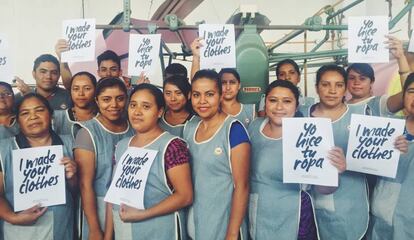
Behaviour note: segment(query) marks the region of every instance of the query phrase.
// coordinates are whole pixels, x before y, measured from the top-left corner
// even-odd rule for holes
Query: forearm
[[[61,61],[60,66],[60,70],[62,81],[62,82],[64,86],[67,90],[70,90],[71,86],[72,76],[71,72],[67,63],[62,63]]]
[[[112,204],[108,203],[106,205],[105,225],[104,239],[107,240],[112,240],[113,238],[114,232],[113,217],[112,208]]]
[[[247,182],[246,184],[240,185],[235,187],[233,192],[232,199],[231,210],[229,222],[227,230],[226,239],[237,239],[239,234],[240,228],[241,225],[245,216],[248,203],[249,190],[249,186]]]
[[[80,184],[81,200],[85,216],[88,223],[89,228],[90,232],[92,230],[100,230],[102,231],[99,224],[99,220],[97,212],[97,208],[96,195],[93,189],[93,188],[92,184],[88,184],[82,183]]]
[[[200,57],[198,56],[193,56],[192,65],[191,64],[191,69],[190,82],[191,80],[194,76],[196,72],[200,70]]]
[[[14,224],[15,224],[14,218],[15,216],[15,214],[10,207],[10,206],[6,199],[2,196],[0,198],[0,218],[9,223]]]
[[[398,60],[398,64],[400,76],[401,89],[402,88],[409,73],[411,72],[410,67],[408,63],[407,59],[405,55],[402,55]]]
[[[192,196],[191,194],[187,194],[173,193],[173,194],[163,200],[157,204],[152,207],[145,210],[145,219],[147,219],[155,217],[172,213],[185,207],[190,205],[192,202]]]

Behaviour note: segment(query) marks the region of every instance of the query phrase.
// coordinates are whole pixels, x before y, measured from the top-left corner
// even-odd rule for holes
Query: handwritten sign
[[[14,205],[14,211],[19,211],[27,209],[37,204],[41,204],[41,206],[52,206],[66,203],[65,184],[65,175],[64,166],[60,164],[60,161],[63,157],[62,145],[58,146],[48,146],[13,150],[12,154],[13,158],[13,171]]]
[[[364,17],[348,17],[348,58],[349,62],[379,63],[384,62],[389,62],[389,52],[384,42],[387,40],[384,36],[388,34],[388,16],[366,16]]]
[[[123,203],[138,209],[144,209],[144,193],[150,169],[158,151],[133,147],[129,147],[121,157],[117,165],[114,176],[112,180],[111,185],[104,199],[104,201],[119,205]]]
[[[397,137],[403,134],[405,122],[404,120],[354,114],[351,117],[350,133],[349,136],[347,154],[347,170],[349,170],[388,177],[395,178],[399,160],[400,152],[394,148],[394,142]]]
[[[10,52],[10,48],[8,40],[6,36],[0,33],[0,77],[1,81],[5,81],[9,83],[12,83],[13,76],[12,73],[11,57]]]
[[[130,34],[129,45],[129,53],[128,70],[128,74],[132,76],[139,76],[143,71],[145,75],[152,75],[156,70],[158,65],[159,59],[160,48],[161,34],[150,34],[146,35],[134,34]]]
[[[332,166],[327,158],[328,151],[334,146],[332,127],[330,119],[324,118],[283,118],[282,122],[283,130],[283,183],[297,183],[312,184],[328,186],[338,186],[338,172],[336,168]]]
[[[76,19],[70,20],[63,21],[63,28],[62,30],[63,38],[67,40],[69,46],[69,50],[62,53],[62,62],[76,62],[91,61],[95,60],[95,36],[96,38],[95,29],[95,19]]]
[[[200,24],[199,27],[199,35],[203,40],[203,45],[200,50],[200,69],[209,69],[214,68],[218,69],[225,68],[235,68],[236,66],[235,36],[234,29],[234,25],[230,24],[220,25],[222,24]]]

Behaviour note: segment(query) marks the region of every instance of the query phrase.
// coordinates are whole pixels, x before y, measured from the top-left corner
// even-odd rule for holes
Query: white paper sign
[[[157,70],[156,66],[160,66],[156,63],[160,61],[159,57],[160,49],[161,34],[150,34],[146,35],[138,34],[130,34],[129,45],[128,75],[133,76],[139,76],[143,71],[146,76],[151,75]]]
[[[336,168],[332,166],[327,158],[328,151],[334,146],[333,135],[331,120],[326,118],[284,118],[282,123],[283,129],[283,183],[299,183],[320,185],[327,186],[338,186],[338,172]]]
[[[236,56],[235,41],[234,24],[200,24],[199,27],[199,36],[204,39],[202,41],[203,45],[200,50],[200,69],[207,69],[236,68]]]
[[[119,205],[123,203],[138,209],[144,209],[144,192],[150,170],[158,151],[134,147],[129,147],[121,157],[119,162],[117,164],[114,176],[112,180],[111,185],[106,194],[104,201]]]
[[[95,44],[96,33],[95,19],[75,19],[73,20],[69,20],[63,21],[63,25],[62,32],[63,38],[66,39],[69,45],[69,50],[62,53],[62,62],[72,62],[95,61]]]
[[[388,16],[366,16],[362,17],[348,17],[348,62],[377,63],[389,62],[389,51],[386,47],[385,41],[387,40],[384,36],[388,34]]]
[[[0,33],[0,77],[1,81],[5,81],[9,83],[12,83],[13,78],[11,61],[10,46],[8,40],[6,36]]]
[[[14,199],[14,211],[19,211],[27,209],[37,204],[41,204],[41,206],[52,206],[66,203],[65,184],[65,173],[64,166],[60,164],[63,154],[62,145],[57,146],[48,146],[13,150],[12,154],[13,158],[13,177]]]
[[[405,124],[404,120],[354,114],[352,114],[351,119],[350,131],[348,143],[347,157],[347,170],[361,172],[370,174],[395,178],[397,170],[400,153],[397,149],[394,148],[394,142],[397,137],[403,134]]]

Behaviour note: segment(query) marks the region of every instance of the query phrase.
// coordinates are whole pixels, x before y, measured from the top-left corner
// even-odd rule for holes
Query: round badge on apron
[[[214,153],[216,155],[220,155],[223,151],[220,147],[216,147],[218,148],[215,148]]]

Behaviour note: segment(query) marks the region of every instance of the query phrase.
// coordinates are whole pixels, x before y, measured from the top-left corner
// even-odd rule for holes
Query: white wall
[[[97,24],[107,24],[115,15],[123,10],[122,0],[5,0],[0,0],[0,32],[8,35],[11,46],[15,74],[22,77],[28,82],[32,83],[31,74],[33,60],[42,53],[54,53],[54,44],[61,34],[61,20],[84,17],[91,18],[97,18]],[[301,24],[309,17],[326,5],[337,3],[337,0],[257,0],[258,10],[265,15],[276,25],[283,24],[292,25]],[[236,13],[241,0],[206,0],[185,19],[186,24],[194,24],[198,21],[204,20],[208,23],[224,23],[232,14]],[[348,16],[352,16],[369,14],[380,15],[388,15],[388,6],[385,0],[367,0],[344,14]],[[132,17],[143,19],[150,17],[164,0],[154,0],[151,7],[151,0],[131,0]],[[303,41],[303,34],[294,39],[292,43],[285,44],[277,51],[286,52],[302,52],[304,47],[303,43],[297,43]],[[262,35],[265,42],[273,42],[290,32],[286,31],[264,31]],[[393,29],[402,29],[395,35],[404,40],[408,40],[407,27],[407,16]],[[320,40],[324,37],[324,32],[309,32],[308,41]],[[393,16],[404,6],[404,0],[393,0]],[[307,78],[311,87],[314,69],[310,69],[310,73]],[[347,0],[338,6],[337,9],[353,1]],[[179,51],[179,46],[170,46],[174,50]],[[309,44],[308,49],[312,48],[313,44]],[[322,15],[324,20],[327,15]],[[324,48],[330,48],[329,44]],[[189,66],[189,62],[184,65]]]

